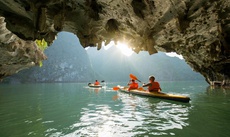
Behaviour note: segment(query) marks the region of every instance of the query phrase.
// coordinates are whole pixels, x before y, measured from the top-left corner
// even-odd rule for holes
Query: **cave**
[[[230,85],[230,75],[229,71],[230,65],[230,43],[229,39],[230,35],[230,4],[229,0],[210,1],[204,0],[187,0],[183,1],[179,0],[127,0],[117,1],[95,0],[71,0],[67,1],[57,0],[36,1],[24,0],[0,0],[0,51],[1,55],[0,62],[0,80],[26,68],[31,67],[46,59],[45,55],[41,49],[39,49],[35,41],[44,39],[50,46],[53,42],[58,32],[67,31],[77,35],[83,47],[94,46],[100,49],[102,42],[108,43],[111,41],[126,41],[135,52],[144,51],[149,52],[150,55],[159,52],[175,52],[183,56],[185,60],[193,70],[198,72],[204,76],[209,84],[217,83],[219,82],[223,85]]]

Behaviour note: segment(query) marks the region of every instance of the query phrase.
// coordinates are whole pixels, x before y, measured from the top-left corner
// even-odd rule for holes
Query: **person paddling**
[[[133,78],[132,80],[129,80],[131,81],[127,84],[129,85],[128,91],[132,90],[133,89],[138,89],[138,82],[137,84]]]
[[[141,87],[148,87],[148,91],[151,92],[160,92],[161,90],[160,85],[156,80],[155,82],[155,77],[154,76],[150,76],[149,79],[149,83],[147,84],[145,84]]]
[[[100,82],[97,80],[95,80],[94,85],[100,85]]]

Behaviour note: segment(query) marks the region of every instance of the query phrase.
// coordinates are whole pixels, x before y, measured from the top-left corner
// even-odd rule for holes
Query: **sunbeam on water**
[[[76,135],[85,136],[126,136],[128,137],[142,134],[146,135],[147,132],[152,131],[148,134],[161,135],[166,135],[172,133],[167,133],[168,130],[173,129],[181,129],[185,126],[189,125],[187,121],[188,119],[189,107],[181,105],[177,105],[160,101],[156,104],[150,105],[148,99],[132,99],[132,101],[130,97],[123,97],[127,95],[120,95],[122,99],[121,99],[124,104],[116,107],[119,108],[115,110],[107,105],[101,105],[89,104],[87,108],[82,108],[82,109],[80,121],[70,126],[75,131],[65,136],[72,136]],[[149,105],[143,105],[147,103]]]
[[[147,135],[146,132],[150,135],[168,135],[174,133],[168,133],[168,130],[175,129],[184,129],[182,128],[189,125],[187,121],[190,107],[186,105],[169,103],[163,101],[159,101],[155,102],[150,99],[136,97],[127,95],[128,94],[118,93],[119,99],[117,103],[113,105],[103,104],[98,105],[94,104],[88,104],[88,106],[82,109],[81,113],[81,117],[79,121],[70,126],[71,129],[74,129],[72,133],[67,134],[66,136],[98,136],[103,137],[110,136],[119,137],[117,136],[127,137],[139,135]]]

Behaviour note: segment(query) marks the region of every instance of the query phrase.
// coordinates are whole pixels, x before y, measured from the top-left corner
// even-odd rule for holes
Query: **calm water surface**
[[[136,96],[113,91],[112,87],[118,84],[123,85],[127,83],[107,83],[105,88],[99,90],[88,88],[86,83],[59,83],[37,84],[28,84],[0,85],[0,137],[22,137],[29,136],[44,137],[42,136],[55,137],[63,136],[66,137],[76,137],[80,136],[87,137],[134,137],[168,136],[195,137],[230,137],[230,91],[223,89],[215,89],[209,88],[207,84],[203,81],[191,82],[160,82],[164,92],[178,94],[187,95],[192,99],[190,103],[183,103],[152,98]]]

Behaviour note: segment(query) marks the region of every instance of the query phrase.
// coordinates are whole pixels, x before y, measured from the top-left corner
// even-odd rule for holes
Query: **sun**
[[[127,56],[131,56],[132,55],[134,51],[124,43],[118,42],[117,43],[116,47],[125,55]]]

